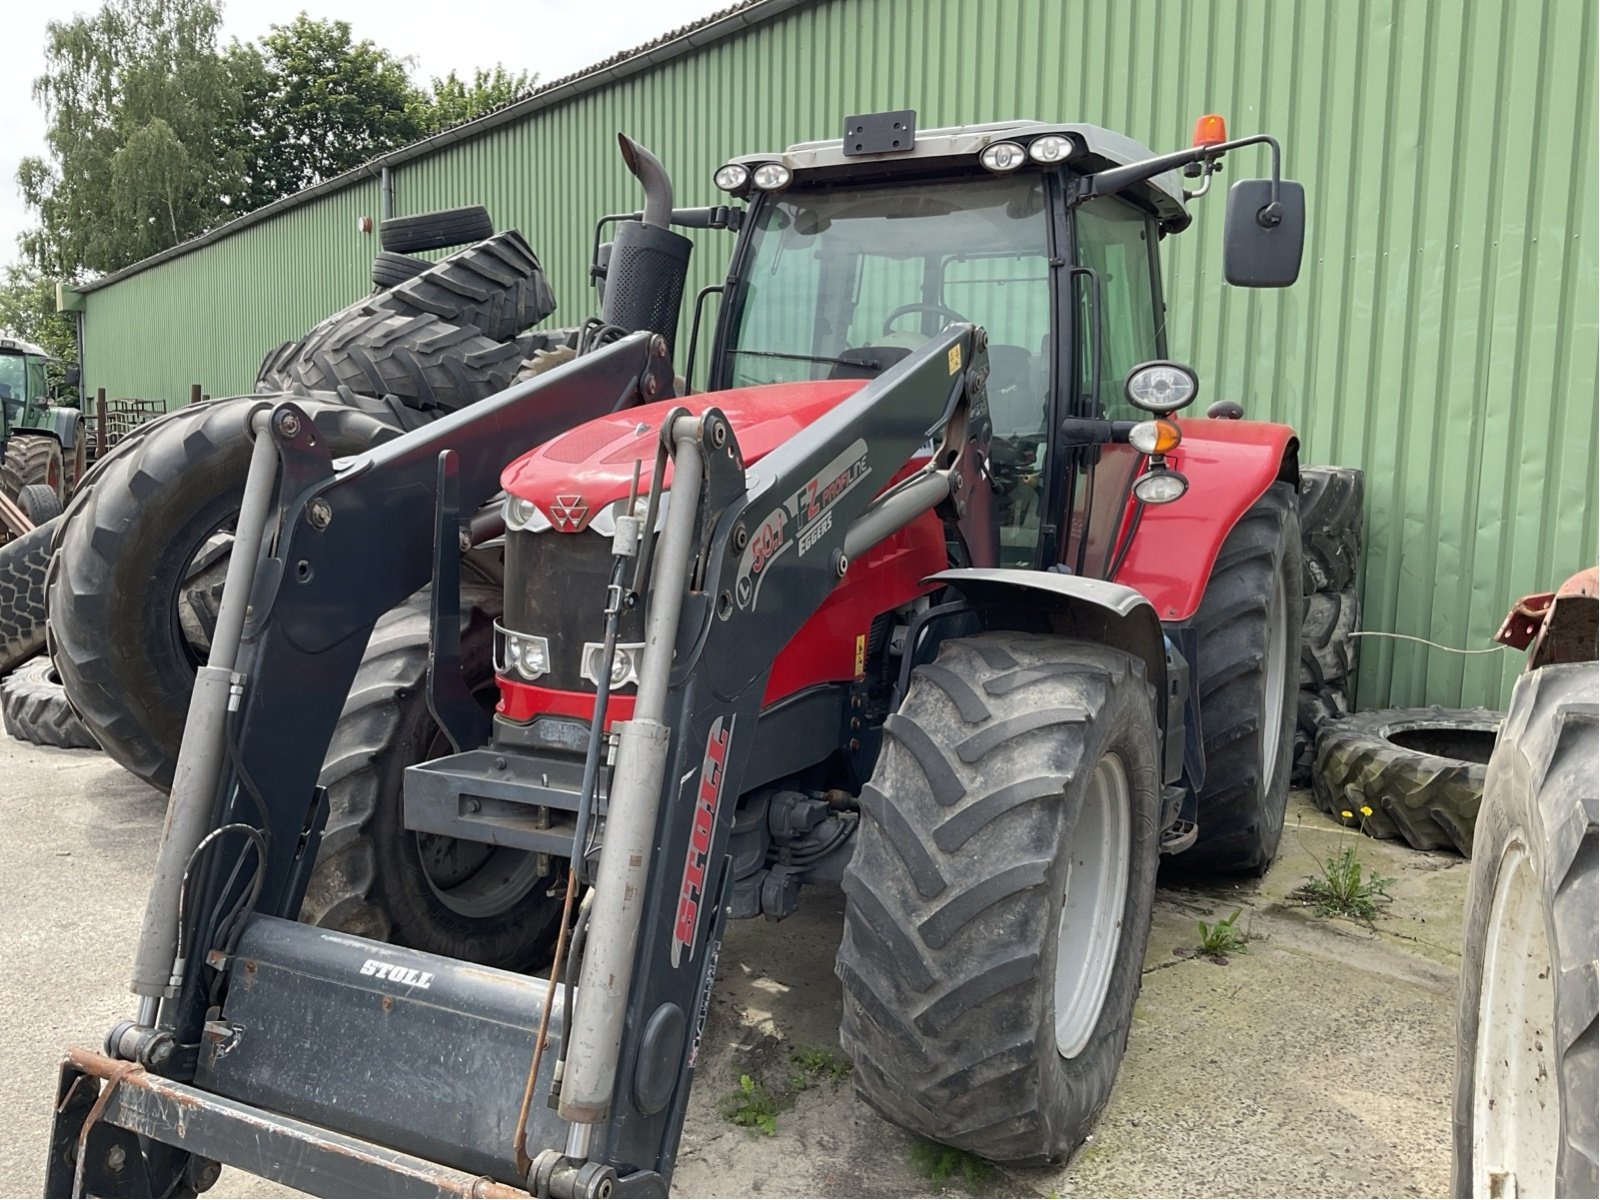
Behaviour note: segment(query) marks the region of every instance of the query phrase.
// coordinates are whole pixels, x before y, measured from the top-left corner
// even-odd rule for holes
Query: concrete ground
[[[1449,1177],[1449,1114],[1460,915],[1468,871],[1456,856],[1419,853],[1340,831],[1296,793],[1278,863],[1260,883],[1205,886],[1169,881],[1161,886],[1129,1048],[1110,1102],[1092,1138],[1065,1168],[992,1169],[971,1181],[959,1173],[937,1180],[912,1140],[853,1096],[848,1083],[820,1082],[793,1094],[789,1057],[796,1048],[835,1048],[840,1002],[832,965],[842,922],[842,898],[828,891],[784,924],[737,923],[729,933],[673,1191],[685,1196],[1168,1196],[1442,1196]],[[163,799],[95,752],[42,750],[0,736],[0,1010],[7,1015],[0,1066],[0,1195],[38,1195],[57,1061],[69,1043],[96,1045],[111,1024],[132,1012],[125,975],[163,815]],[[1374,930],[1318,916],[1290,901],[1290,894],[1343,839],[1367,865],[1395,878],[1393,905]],[[718,1109],[743,1074],[778,1091],[783,1101],[771,1136],[734,1127]],[[1251,943],[1223,965],[1190,955],[1199,922],[1226,918],[1237,907]],[[229,1170],[212,1196],[292,1196],[280,1186]]]

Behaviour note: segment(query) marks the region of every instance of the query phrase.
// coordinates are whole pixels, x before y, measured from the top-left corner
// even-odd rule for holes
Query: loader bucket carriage
[[[314,422],[291,401],[262,404],[252,417],[256,448],[209,663],[200,671],[133,977],[139,1013],[63,1065],[46,1194],[157,1195],[210,1186],[222,1161],[325,1195],[666,1195],[728,917],[786,917],[814,882],[843,881],[848,919],[837,966],[858,1090],[893,1121],[998,1160],[1055,1160],[1083,1139],[1110,1086],[1131,1017],[1159,853],[1185,854],[1216,870],[1264,870],[1281,831],[1298,614],[1292,431],[1260,422],[1178,417],[1199,383],[1167,356],[1156,246],[1190,223],[1180,169],[1207,183],[1225,152],[1260,143],[1272,150],[1272,179],[1233,185],[1228,270],[1249,284],[1282,286],[1298,267],[1303,205],[1269,138],[1206,141],[1162,157],[1097,126],[1023,123],[919,131],[907,111],[850,118],[843,137],[730,160],[715,175],[728,204],[676,209],[662,164],[622,139],[647,201],[595,256],[604,294],[571,362],[350,460],[332,460]],[[439,749],[412,762],[393,801],[397,829],[522,856],[542,880],[527,902],[563,907],[540,975],[297,922],[329,808],[318,772],[375,623],[406,602],[427,606],[426,695]],[[463,548],[502,554],[506,587],[494,605],[492,715],[464,674]],[[737,231],[726,283],[698,297],[682,362],[671,358],[689,243],[671,225]],[[721,292],[703,363],[694,363],[710,292]]]

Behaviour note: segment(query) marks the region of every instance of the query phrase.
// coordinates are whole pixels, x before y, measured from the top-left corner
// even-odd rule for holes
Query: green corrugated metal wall
[[[1232,291],[1220,281],[1221,196],[1199,202],[1195,227],[1166,245],[1173,350],[1198,366],[1209,398],[1225,396],[1301,430],[1303,461],[1361,465],[1368,471],[1365,625],[1461,647],[1484,647],[1514,596],[1546,587],[1596,558],[1597,348],[1595,6],[1583,0],[1347,0],[1294,4],[1233,0],[1130,4],[1118,0],[824,0],[637,76],[395,169],[396,207],[403,213],[482,200],[501,224],[522,227],[546,260],[569,324],[590,307],[582,281],[593,216],[636,204],[637,193],[611,146],[619,128],[654,147],[678,178],[680,204],[714,200],[707,178],[725,156],[832,133],[845,113],[913,106],[923,126],[1021,116],[1086,120],[1121,129],[1161,150],[1186,142],[1194,115],[1221,110],[1236,135],[1265,129],[1283,139],[1286,174],[1304,181],[1312,214],[1302,280],[1284,293]],[[361,291],[361,268],[374,240],[355,233],[355,216],[378,208],[374,184],[330,198],[89,296],[88,381],[120,391],[171,394],[193,377],[215,390],[247,388],[260,352]],[[1459,657],[1411,643],[1367,640],[1362,650],[1361,703],[1499,703],[1520,662],[1513,653]],[[718,276],[727,235],[701,234],[695,286]],[[1264,156],[1232,158],[1227,178],[1265,172]]]
[[[216,396],[250,391],[263,353],[282,342],[302,335],[311,324],[370,289],[369,274],[376,236],[358,233],[359,217],[379,212],[379,184],[375,177],[310,201],[207,246],[87,294],[83,367],[88,389],[105,388],[109,396],[160,399],[174,407],[187,401],[192,382]]]

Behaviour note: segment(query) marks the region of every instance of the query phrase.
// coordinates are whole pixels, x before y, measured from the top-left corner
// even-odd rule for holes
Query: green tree
[[[205,230],[225,209],[224,197],[237,173],[218,134],[237,118],[237,97],[228,63],[218,51],[219,0],[108,0],[96,14],[47,24],[44,73],[34,81],[34,95],[46,110],[48,158],[25,158],[17,176],[24,200],[39,214],[39,225],[22,236],[21,245],[28,262],[46,273],[72,279],[86,272],[111,272]]]
[[[372,157],[422,137],[430,128],[428,97],[411,82],[405,62],[367,40],[354,41],[348,22],[315,20],[302,13],[287,25],[275,25],[256,47],[236,44],[230,55],[232,76],[238,88],[242,116],[229,137],[229,157],[240,164],[240,184],[228,202],[232,212],[248,211],[354,168]]]
[[[74,327],[70,316],[56,311],[56,295],[54,283],[26,264],[11,264],[5,268],[3,281],[0,285],[0,332],[38,344],[58,358],[72,360],[76,358]]]
[[[434,77],[431,82],[431,100],[429,116],[430,131],[436,131],[456,125],[504,106],[528,93],[539,77],[524,71],[512,75],[500,64],[491,70],[478,68],[470,81],[463,81],[453,70],[443,78]]]

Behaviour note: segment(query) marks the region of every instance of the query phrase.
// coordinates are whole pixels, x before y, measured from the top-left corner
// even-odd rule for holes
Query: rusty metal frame
[[[1551,664],[1594,661],[1600,650],[1600,569],[1590,568],[1571,576],[1557,591],[1527,595],[1517,602],[1497,633],[1494,640],[1514,648],[1528,650],[1527,671]]]
[[[53,1153],[43,1195],[148,1195],[145,1178],[111,1179],[101,1156],[87,1152],[91,1135],[108,1126],[141,1137],[152,1138],[203,1159],[221,1162],[314,1194],[354,1197],[447,1197],[480,1198],[527,1197],[529,1193],[485,1177],[473,1176],[417,1157],[228,1099],[148,1072],[138,1066],[83,1049],[73,1049],[63,1063],[59,1110],[77,1109],[82,1119],[57,1128],[57,1141],[72,1140],[71,1153]],[[122,1162],[132,1167],[134,1155],[124,1155]]]

